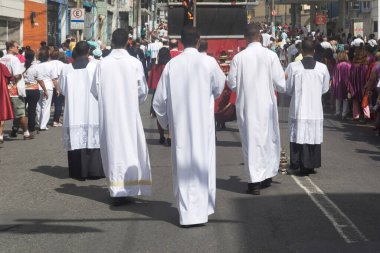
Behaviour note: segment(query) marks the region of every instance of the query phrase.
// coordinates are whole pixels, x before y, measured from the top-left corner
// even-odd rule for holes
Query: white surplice
[[[161,126],[165,127],[169,126],[172,137],[173,186],[179,212],[181,225],[188,225],[206,223],[210,214],[214,213],[216,184],[215,169],[215,135],[214,112],[214,100],[222,93],[225,82],[225,76],[216,61],[210,57],[199,53],[195,48],[186,48],[184,52],[170,61],[166,66],[163,72],[154,97],[153,106]]]
[[[91,90],[94,95],[99,101],[100,125],[100,147],[104,171],[106,176],[109,181],[109,188],[111,197],[118,197],[144,195],[150,195],[152,182],[151,179],[151,171],[149,158],[143,126],[139,110],[139,104],[145,101],[148,93],[148,89],[144,74],[143,66],[140,61],[129,55],[127,51],[123,49],[114,49],[109,55],[99,62]]]
[[[330,76],[327,68],[324,64],[317,62],[314,69],[304,69],[302,62],[294,62],[289,65],[286,71],[288,78],[286,82],[286,91],[288,95],[292,97],[289,112],[289,118],[288,122],[289,126],[288,130],[290,142],[301,144],[321,144],[323,141],[323,117],[322,94],[326,93],[329,89]]]
[[[277,55],[257,42],[253,42],[244,50],[235,56],[231,64],[228,79],[228,84],[231,89],[237,92],[236,111],[237,109],[237,119],[241,137],[244,157],[245,169],[248,175],[248,179],[249,183],[256,183],[277,175],[279,165],[281,148],[277,104],[277,99],[274,91],[285,92],[285,79],[284,72]]]
[[[65,65],[60,73],[59,84],[60,93],[65,96],[65,105],[63,127],[63,141],[65,150],[70,151],[80,149],[95,149],[100,147],[99,138],[99,115],[98,102],[90,92],[97,64],[89,62],[85,69],[74,69],[72,65],[73,64]]]

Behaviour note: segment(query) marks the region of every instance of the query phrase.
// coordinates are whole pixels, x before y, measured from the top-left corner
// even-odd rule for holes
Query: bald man
[[[174,39],[171,39],[169,43],[169,46],[171,58],[173,58],[179,55],[180,53],[181,55],[181,51],[178,50],[178,40]]]

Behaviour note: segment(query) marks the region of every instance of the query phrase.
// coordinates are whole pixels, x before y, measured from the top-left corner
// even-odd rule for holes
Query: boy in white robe
[[[89,61],[88,54],[90,49],[86,41],[79,41],[74,49],[75,55],[75,60],[72,64],[64,65],[59,77],[59,91],[65,98],[65,109],[63,127],[63,137],[64,147],[68,154],[69,177],[82,181],[86,179],[95,179],[104,178],[102,163],[100,152],[99,133],[99,115],[98,102],[90,92],[97,64]]]
[[[143,127],[139,109],[139,104],[145,101],[148,93],[148,89],[142,64],[139,60],[129,55],[126,49],[128,38],[128,34],[126,30],[122,29],[116,29],[112,35],[112,41],[113,49],[111,53],[101,61],[98,64],[91,90],[93,94],[99,101],[100,127],[100,147],[104,171],[109,183],[109,189],[114,205],[124,204],[126,196],[151,195],[151,170],[147,146]]]
[[[290,168],[294,170],[300,168],[301,175],[307,175],[314,172],[314,169],[321,167],[321,144],[323,141],[323,116],[322,95],[329,90],[330,75],[326,65],[315,61],[313,57],[314,55],[314,42],[310,40],[306,40],[302,42],[302,49],[303,61],[291,63],[286,70],[287,81],[286,82],[286,91],[288,95],[292,97],[289,112],[289,118],[288,122],[289,126],[290,152]]]
[[[269,187],[271,182],[271,178],[277,175],[279,167],[281,147],[277,105],[276,90],[280,92],[285,92],[285,79],[284,72],[278,57],[273,51],[262,46],[260,42],[261,36],[259,27],[255,24],[248,24],[246,32],[246,36],[248,47],[236,55],[232,61],[228,77],[228,85],[232,90],[237,92],[237,98],[236,105],[238,125],[241,137],[244,159],[245,169],[248,176],[248,194],[259,195],[261,188]]]
[[[216,185],[215,168],[215,136],[214,113],[214,100],[222,93],[226,77],[215,60],[211,61],[208,57],[201,54],[196,48],[199,41],[199,33],[194,27],[185,27],[180,38],[185,48],[184,52],[173,59],[167,64],[162,74],[154,97],[153,106],[159,122],[162,127],[169,127],[172,134],[172,155],[174,194],[176,198],[180,217],[180,226],[189,227],[206,223],[210,214],[214,213]]]

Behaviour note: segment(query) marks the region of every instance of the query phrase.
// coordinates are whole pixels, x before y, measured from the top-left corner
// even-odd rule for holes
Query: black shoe
[[[316,174],[317,173],[313,167],[312,169],[308,169],[308,173],[311,174]]]
[[[185,225],[181,225],[182,228],[191,228],[198,227],[202,227],[206,225],[206,223],[202,223],[200,224]]]
[[[11,134],[10,132],[10,137],[16,138],[17,136],[17,129],[12,129]]]
[[[261,186],[260,182],[258,183],[248,183],[248,188],[246,192],[248,194],[256,195],[260,195],[260,190]]]
[[[307,168],[301,167],[300,170],[299,174],[302,176],[308,176],[309,174],[309,170]]]
[[[166,141],[165,137],[163,136],[161,136],[159,140],[159,144],[164,145]]]
[[[86,179],[87,178],[79,177],[73,177],[71,178],[79,181],[85,181]]]
[[[126,200],[128,199],[124,197],[111,197],[111,205],[114,206],[121,206],[126,204],[130,202]]]
[[[166,146],[170,147],[171,145],[171,138],[167,138],[166,141]]]
[[[269,178],[265,179],[265,180],[261,182],[261,189],[267,188],[271,186],[272,180],[272,178]]]

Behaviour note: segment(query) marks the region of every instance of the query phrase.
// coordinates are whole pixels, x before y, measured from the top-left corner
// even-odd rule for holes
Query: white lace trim
[[[290,142],[293,142],[301,144],[321,144],[323,141],[323,119],[314,120],[306,119],[295,119],[289,118],[289,136]]]
[[[99,125],[79,125],[75,126],[63,127],[63,140],[64,146],[67,151],[87,148],[89,149],[100,148],[99,135]]]

